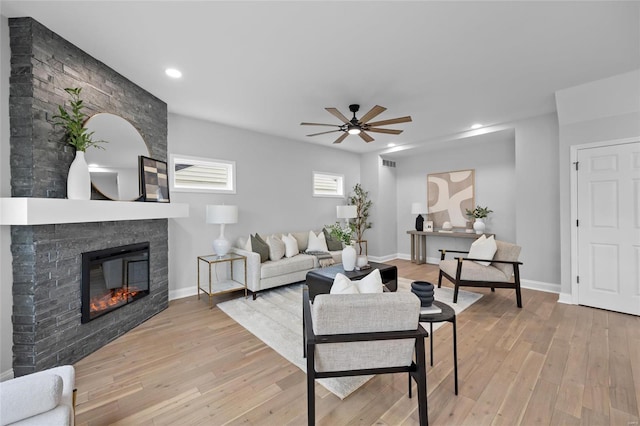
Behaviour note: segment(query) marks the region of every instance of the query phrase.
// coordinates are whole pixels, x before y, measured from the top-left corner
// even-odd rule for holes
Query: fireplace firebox
[[[86,323],[149,294],[149,242],[135,244],[82,253],[82,313],[81,322]]]

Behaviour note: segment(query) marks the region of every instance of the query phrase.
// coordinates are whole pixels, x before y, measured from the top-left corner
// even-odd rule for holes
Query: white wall
[[[6,377],[12,377],[12,287],[13,282],[12,269],[12,258],[10,250],[10,226],[0,226],[0,379]],[[9,95],[10,56],[8,19],[0,14],[0,197],[10,197],[9,138],[9,114],[8,109]]]
[[[427,174],[468,169],[475,169],[475,200],[477,205],[486,206],[495,211],[486,220],[487,232],[495,233],[500,240],[516,242],[515,202],[515,150],[514,131],[508,130],[482,136],[480,143],[475,143],[471,140],[451,141],[450,147],[419,152],[407,157],[397,158],[397,188],[398,198],[397,209],[398,215],[397,238],[398,252],[402,258],[410,258],[410,236],[405,232],[415,229],[415,215],[411,214],[411,203],[416,202],[427,203]],[[469,248],[471,240],[447,238],[434,235],[427,238],[427,256],[432,263],[439,259],[438,249],[443,248],[465,250]]]
[[[360,175],[360,155],[337,150],[314,144],[288,140],[178,115],[170,114],[168,122],[168,153],[236,161],[237,194],[218,194],[171,192],[171,202],[188,203],[190,207],[190,218],[169,220],[169,284],[170,298],[184,297],[196,293],[196,256],[212,253],[211,242],[219,235],[219,225],[206,225],[204,217],[206,204],[229,204],[239,206],[239,222],[225,227],[225,236],[234,243],[238,236],[246,236],[250,233],[266,234],[275,232],[317,230],[336,221],[336,206],[345,204],[345,198],[320,198],[312,196],[312,171],[330,172],[344,175],[346,194],[357,183]]]
[[[559,120],[559,180],[560,196],[561,274],[562,294],[569,300],[572,285],[571,270],[571,234],[570,175],[573,170],[570,155],[571,146],[640,136],[640,69],[556,92],[556,102]]]

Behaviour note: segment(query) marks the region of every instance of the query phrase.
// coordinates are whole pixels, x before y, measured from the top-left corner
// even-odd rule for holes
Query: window
[[[171,154],[170,158],[172,175],[171,182],[171,190],[179,192],[218,192],[235,193],[235,162],[231,161],[184,156]]]
[[[344,176],[334,174],[318,172],[313,172],[313,196],[318,197],[344,197]]]

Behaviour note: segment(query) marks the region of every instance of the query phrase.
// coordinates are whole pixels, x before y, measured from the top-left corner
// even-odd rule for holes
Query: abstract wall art
[[[467,222],[466,209],[472,210],[475,205],[475,171],[472,169],[428,174],[427,181],[428,219],[434,222],[434,228],[442,228],[443,223],[447,221],[451,223],[453,227],[464,228]]]

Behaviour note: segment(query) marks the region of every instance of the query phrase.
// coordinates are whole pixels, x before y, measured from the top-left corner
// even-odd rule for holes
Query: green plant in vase
[[[493,212],[493,210],[491,210],[487,207],[482,207],[478,205],[472,210],[466,208],[466,215],[471,218],[474,218],[475,220],[473,224],[473,228],[477,234],[482,234],[486,227],[484,220],[489,214]]]
[[[71,112],[67,111],[63,106],[58,106],[58,114],[53,116],[54,126],[61,126],[65,131],[65,141],[76,149],[75,157],[69,169],[67,180],[67,195],[68,199],[89,200],[91,197],[91,187],[89,170],[84,155],[87,148],[92,147],[104,149],[100,144],[105,141],[96,141],[92,139],[93,132],[84,127],[84,125],[88,117],[84,112],[84,105],[82,99],[80,99],[81,88],[66,88],[65,90],[71,97]]]
[[[352,241],[352,229],[348,226],[344,227],[338,222],[334,222],[336,223],[329,226],[325,226],[326,229],[328,229],[331,236],[339,240],[346,245],[350,245]]]

